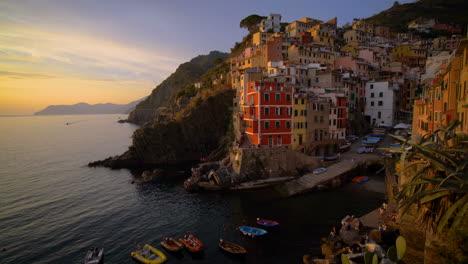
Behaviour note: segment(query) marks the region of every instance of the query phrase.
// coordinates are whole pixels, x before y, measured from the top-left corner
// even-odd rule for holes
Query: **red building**
[[[284,83],[268,82],[261,82],[257,81],[248,83],[247,104],[248,105],[245,109],[244,118],[246,133],[252,144],[262,146],[281,146],[290,145],[292,140],[292,97],[293,89],[290,87],[286,87]]]

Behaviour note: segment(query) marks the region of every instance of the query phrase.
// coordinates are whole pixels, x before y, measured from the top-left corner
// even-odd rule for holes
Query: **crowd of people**
[[[342,254],[353,253],[355,254],[364,252],[365,245],[369,242],[369,233],[365,230],[362,222],[359,218],[355,218],[354,215],[347,215],[341,222],[341,227],[338,231],[338,227],[333,226],[330,232],[328,239],[329,241],[333,242],[333,251],[338,254]],[[381,233],[389,231],[389,227],[384,223],[384,217],[390,217],[390,220],[396,223],[398,215],[396,210],[392,210],[390,214],[387,213],[388,205],[385,201],[379,209],[379,216],[378,222],[381,223],[378,227],[378,231]],[[343,232],[350,232],[354,232],[358,235],[358,239],[351,243],[348,240],[348,247],[343,240]]]

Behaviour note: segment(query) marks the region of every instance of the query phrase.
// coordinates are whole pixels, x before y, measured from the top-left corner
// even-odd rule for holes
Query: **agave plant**
[[[456,133],[455,128],[459,125],[459,121],[455,120],[446,127],[422,136],[415,136],[410,139],[406,139],[394,136],[403,143],[400,159],[401,168],[398,173],[400,180],[401,189],[396,197],[404,213],[413,205],[417,205],[419,210],[422,224],[440,232],[446,228],[452,230],[467,222],[465,216],[468,206],[468,135],[464,133]],[[402,149],[409,144],[411,148]]]

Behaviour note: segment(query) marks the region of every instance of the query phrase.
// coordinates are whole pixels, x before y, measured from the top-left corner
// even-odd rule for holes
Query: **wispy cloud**
[[[0,78],[4,77],[8,78],[21,79],[33,78],[42,79],[56,78],[53,76],[41,74],[29,73],[12,72],[4,71],[0,71]]]
[[[27,27],[16,24],[0,24],[0,51],[0,67],[6,67],[10,64],[21,64],[28,68],[36,68],[40,71],[56,71],[50,74],[75,76],[97,78],[101,76],[108,79],[110,72],[136,76],[150,76],[160,79],[157,73],[169,74],[180,63],[180,59],[168,56],[160,55],[155,52],[128,47],[112,41],[93,37],[68,34],[60,34]]]

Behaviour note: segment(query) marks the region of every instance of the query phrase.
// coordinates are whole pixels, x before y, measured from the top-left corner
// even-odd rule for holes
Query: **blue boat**
[[[368,137],[364,137],[363,140],[372,141],[377,141],[377,142],[381,140],[381,139],[382,138],[378,137],[366,136]]]
[[[364,140],[360,143],[363,145],[374,145],[378,144],[378,141],[368,141]]]
[[[361,147],[357,149],[357,153],[359,154],[366,153],[370,153],[374,152],[375,148],[374,150],[374,147]]]
[[[319,174],[325,172],[327,169],[323,167],[321,168],[320,168],[313,170],[313,174]]]
[[[268,233],[267,231],[262,229],[253,227],[245,226],[240,226],[239,229],[242,234],[248,236],[252,237],[256,237],[264,235]]]
[[[385,134],[371,134],[372,137],[385,137]]]

